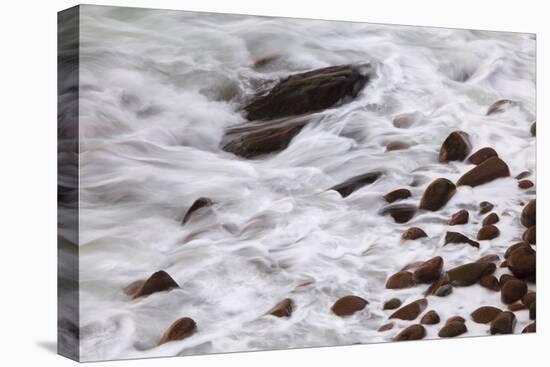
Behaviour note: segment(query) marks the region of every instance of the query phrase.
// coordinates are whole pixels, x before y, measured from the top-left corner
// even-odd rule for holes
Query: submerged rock
[[[468,159],[469,162],[473,164],[478,165],[485,161],[486,160],[492,157],[498,157],[497,153],[494,149],[489,147],[485,147],[477,151],[471,155]]]
[[[355,191],[361,188],[374,182],[381,176],[381,172],[372,172],[352,177],[341,183],[329,189],[339,192],[342,197],[346,197]]]
[[[526,189],[530,188],[534,186],[534,183],[530,180],[524,179],[526,180],[520,180],[518,183],[518,187],[522,189]]]
[[[506,163],[497,157],[491,157],[464,174],[457,182],[457,186],[465,185],[473,187],[492,181],[499,178],[510,176],[510,172]]]
[[[420,323],[423,324],[428,325],[432,325],[436,324],[440,322],[440,318],[437,312],[433,310],[430,310],[422,317]]]
[[[400,141],[391,141],[393,142],[389,142],[386,146],[386,152],[401,150],[409,149],[410,145],[404,142]]]
[[[479,214],[485,214],[489,212],[494,208],[494,204],[491,203],[487,201],[482,201],[479,205]]]
[[[389,203],[393,203],[393,202],[411,197],[412,194],[411,194],[410,190],[403,188],[402,188],[390,192],[384,196],[385,201]]]
[[[196,324],[194,320],[188,317],[184,317],[179,319],[172,324],[163,335],[160,340],[158,344],[160,345],[172,341],[181,340],[186,338],[192,335],[196,330]]]
[[[492,335],[499,334],[512,334],[516,323],[516,318],[513,312],[508,311],[504,311],[497,315],[496,317],[491,323],[490,332]]]
[[[456,286],[467,286],[472,285],[476,283],[485,275],[493,274],[496,269],[496,265],[493,263],[487,263],[475,262],[462,265],[449,270],[447,272],[451,285]]]
[[[456,193],[456,188],[454,184],[450,180],[443,178],[438,178],[431,183],[426,189],[421,199],[420,209],[424,209],[432,211],[436,211],[443,207],[452,197]]]
[[[454,232],[448,231],[446,234],[445,238],[444,245],[451,244],[456,244],[465,243],[477,248],[479,248],[479,243],[470,239],[464,235],[458,232]]]
[[[486,115],[490,115],[503,112],[507,109],[505,108],[512,106],[517,105],[517,102],[507,99],[503,99],[497,101],[490,106],[487,111]]]
[[[352,295],[350,295],[341,298],[335,302],[331,309],[334,314],[338,316],[348,316],[353,314],[363,309],[368,305],[368,301],[360,297]]]
[[[393,218],[396,223],[405,223],[409,221],[415,214],[417,209],[416,206],[409,204],[401,204],[397,203],[399,204],[394,204],[388,205],[384,207],[380,210],[380,215],[389,215]]]
[[[143,280],[135,282],[129,285],[124,291],[134,299],[141,297],[147,296],[154,293],[163,291],[167,291],[174,288],[179,288],[179,286],[173,279],[169,274],[162,270],[156,272],[150,276],[147,280]]]
[[[271,309],[267,312],[267,314],[278,317],[290,317],[293,311],[294,307],[294,302],[289,298],[287,298],[277,304]]]
[[[194,213],[202,208],[210,206],[214,203],[208,198],[201,197],[201,198],[196,199],[186,213],[182,221],[182,224],[184,224],[189,220],[193,213]]]
[[[363,88],[369,80],[369,76],[363,71],[361,66],[346,65],[328,67],[292,75],[280,81],[266,94],[256,96],[244,109],[248,120],[265,120],[320,111],[355,98]]]
[[[401,306],[402,303],[400,299],[396,298],[392,298],[384,303],[383,308],[383,310],[391,310],[396,309]]]
[[[471,150],[471,146],[468,134],[462,131],[454,131],[449,135],[443,143],[439,155],[439,162],[458,161],[463,161],[470,152]]]
[[[491,306],[482,306],[477,309],[471,313],[472,320],[477,323],[486,324],[493,321],[499,314],[503,312],[501,309]]]
[[[391,319],[395,318],[405,320],[414,320],[424,311],[428,304],[426,299],[419,299],[408,304],[400,308],[392,314],[389,318]]]
[[[477,240],[490,240],[495,238],[499,236],[500,234],[499,228],[493,225],[484,225],[479,231],[477,235]]]
[[[222,141],[222,148],[223,150],[244,158],[254,158],[258,156],[279,152],[287,148],[292,140],[302,129],[309,121],[303,118],[301,119],[289,119],[281,121],[276,121],[260,125],[256,125],[234,128],[227,131]]]
[[[425,329],[422,325],[416,324],[408,327],[401,331],[394,339],[396,341],[418,340],[423,339],[426,335],[426,331]]]
[[[523,209],[521,215],[521,222],[523,226],[527,227],[531,227],[535,225],[536,225],[536,199],[532,199]]]
[[[408,229],[401,235],[401,240],[415,240],[419,238],[421,238],[428,237],[426,233],[420,228],[416,227],[412,227]]]
[[[413,287],[415,284],[412,273],[407,271],[401,271],[394,274],[387,280],[386,284],[386,288],[391,289],[401,289]]]
[[[390,323],[385,324],[381,326],[377,329],[377,331],[382,332],[390,330],[394,327],[394,323],[390,322]]]
[[[463,209],[459,210],[459,211],[452,215],[451,219],[448,222],[449,225],[460,225],[468,223],[469,218],[469,214],[467,210]]]

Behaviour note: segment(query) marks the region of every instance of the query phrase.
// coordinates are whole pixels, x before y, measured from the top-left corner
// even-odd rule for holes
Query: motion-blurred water
[[[527,170],[535,171],[535,141],[528,130],[535,117],[535,40],[533,35],[477,31],[91,6],[81,6],[80,63],[80,210],[81,352],[83,360],[126,358],[377,342],[390,340],[408,321],[398,321],[394,329],[382,334],[375,330],[388,319],[381,303],[396,295],[405,302],[420,298],[425,286],[397,291],[384,289],[385,278],[411,262],[442,255],[446,269],[504,249],[520,238],[523,229],[518,220],[522,202],[534,197],[534,190],[518,190],[514,175]],[[221,150],[220,142],[226,128],[246,124],[240,109],[262,82],[315,68],[350,63],[371,63],[375,76],[355,101],[320,113],[316,121],[306,126],[285,151],[255,160],[242,159]],[[464,162],[441,164],[436,160],[441,143],[450,132],[459,129],[470,133],[474,149],[491,145],[508,164],[513,176],[474,188],[462,187],[441,211],[419,214],[404,226],[378,214],[385,193],[406,186],[414,193],[406,202],[417,204],[427,184],[439,176],[455,181],[472,166]],[[442,246],[448,218],[460,208],[470,209],[471,223],[455,229],[474,238],[481,223],[476,206],[483,200],[491,201],[500,217],[500,238],[482,242],[479,250],[467,245]],[[442,319],[457,315],[465,317],[481,304],[503,307],[498,294],[477,285],[458,289],[445,298],[430,297],[428,309],[436,309]],[[123,287],[164,268],[182,288],[132,301],[122,291]],[[190,316],[198,323],[197,333],[188,339],[155,347],[164,330],[176,319]],[[326,189],[352,176],[376,170],[384,172],[383,178],[343,199],[337,193]],[[332,315],[329,309],[336,299],[351,293],[368,299],[367,309],[345,319]],[[287,296],[294,300],[297,308],[289,320],[261,315]],[[197,197],[210,197],[216,204],[182,226],[179,222]],[[408,226],[421,226],[431,238],[402,243],[399,236]],[[486,116],[487,107],[503,98],[521,102],[502,113]],[[397,128],[391,123],[395,116],[410,113],[415,123],[408,128]],[[488,326],[469,323],[467,335],[487,335]],[[386,144],[397,141],[409,144],[409,149],[386,152]],[[528,323],[527,311],[518,313],[517,333]],[[255,60],[272,55],[279,56],[263,67],[254,67]],[[435,337],[441,325],[427,326],[428,338]]]

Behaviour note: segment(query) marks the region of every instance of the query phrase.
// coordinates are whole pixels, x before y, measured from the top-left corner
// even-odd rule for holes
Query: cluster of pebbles
[[[427,334],[426,328],[438,328],[438,336],[442,338],[455,337],[467,333],[469,323],[485,324],[489,334],[508,334],[516,332],[516,312],[527,312],[532,323],[523,328],[522,333],[536,332],[536,294],[533,290],[536,284],[536,198],[524,205],[516,224],[525,228],[521,241],[510,245],[504,254],[491,254],[483,256],[476,261],[449,268],[445,267],[445,259],[440,256],[409,264],[394,274],[388,274],[385,286],[389,291],[418,287],[420,298],[404,305],[398,297],[389,299],[383,303],[383,310],[389,315],[377,330],[382,334],[394,329],[397,319],[409,323],[392,339],[397,341],[423,339]],[[278,82],[269,92],[257,96],[244,109],[247,118],[255,123],[228,131],[222,142],[222,148],[226,151],[248,159],[284,150],[293,138],[308,122],[308,114],[344,103],[356,97],[369,80],[368,74],[363,73],[360,66],[344,65],[315,70],[291,76]],[[397,223],[405,225],[420,211],[440,211],[455,194],[458,186],[490,185],[495,180],[511,175],[509,167],[492,147],[482,147],[473,152],[468,132],[454,131],[442,142],[438,159],[441,165],[453,161],[465,161],[472,167],[455,182],[443,177],[437,178],[426,187],[418,205],[399,203],[413,196],[408,188],[400,188],[383,195],[387,204],[379,214],[390,217]],[[430,309],[430,298],[449,296],[456,287],[472,287],[478,285],[492,292],[500,292],[500,298],[506,309],[493,306],[484,306],[470,310],[470,321],[458,315],[443,320],[435,309]],[[475,238],[471,238],[452,227],[468,224],[471,215],[465,208],[449,217],[443,245],[466,244],[479,249],[481,241],[497,239],[501,233],[498,227],[500,219],[491,202],[485,201],[479,203],[478,215],[484,216]],[[131,299],[138,300],[154,293],[179,288],[177,282],[163,270],[154,273],[147,279],[135,281],[123,290]],[[360,295],[350,294],[335,301],[329,311],[337,317],[348,317],[369,307],[369,301]],[[184,317],[176,320],[159,338],[159,344],[186,338],[197,332],[197,325],[191,317]],[[365,172],[331,188],[344,197],[380,179],[381,172]],[[275,317],[290,318],[297,305],[290,297],[282,300],[264,313]],[[214,204],[209,198],[198,198],[184,214],[182,226],[196,213]],[[415,241],[429,236],[421,227],[404,227],[401,240]],[[530,189],[535,185],[529,178],[530,172],[523,172],[516,176],[518,190]],[[487,115],[498,113],[515,101],[501,100],[488,107]],[[498,267],[507,270],[498,278],[494,275]],[[535,122],[530,133],[535,136]]]

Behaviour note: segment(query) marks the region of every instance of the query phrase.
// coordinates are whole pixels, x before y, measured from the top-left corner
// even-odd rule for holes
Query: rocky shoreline
[[[439,338],[457,337],[466,334],[471,323],[483,324],[487,335],[536,332],[536,198],[517,205],[522,206],[521,216],[513,221],[524,233],[515,243],[510,243],[505,252],[485,255],[473,262],[465,262],[458,266],[447,266],[443,255],[412,263],[387,274],[385,288],[396,292],[396,296],[385,301],[381,310],[387,317],[379,323],[378,330],[382,338],[391,330],[400,329],[391,339],[398,341],[424,339],[427,335],[427,329],[435,328]],[[448,218],[447,230],[440,233],[429,233],[422,228],[422,222],[416,221],[412,227],[406,224],[421,213],[441,211],[461,187],[491,186],[497,180],[515,175],[517,182],[517,190],[535,190],[529,172],[513,172],[492,146],[474,146],[467,131],[457,130],[449,133],[433,160],[443,165],[456,161],[468,164],[457,180],[446,177],[439,177],[426,185],[420,198],[413,195],[413,187],[405,184],[387,193],[381,198],[386,204],[377,213],[402,226],[401,239],[405,244],[427,238],[441,238],[441,246],[450,247],[466,244],[476,249],[480,249],[480,242],[499,241],[500,231],[499,227],[500,217],[508,214],[505,208],[495,208],[490,197],[480,202],[478,211],[462,209]],[[369,82],[369,77],[358,65],[341,65],[291,75],[275,84],[267,93],[256,95],[242,110],[249,122],[241,127],[229,129],[222,140],[222,150],[244,159],[260,159],[264,156],[284,151],[317,113],[330,108],[336,108],[353,100]],[[453,293],[453,288],[482,287],[490,292],[499,292],[501,301],[508,307],[504,309],[499,305],[480,305],[469,310],[470,320],[457,315],[444,319],[432,305],[432,300],[444,298]],[[159,271],[144,280],[137,280],[124,289],[129,298],[136,301],[157,292],[167,292],[180,286],[167,272]],[[385,179],[385,172],[368,171],[360,172],[336,185],[325,189],[337,192],[343,200],[358,190],[365,190],[376,181]],[[366,294],[350,294],[334,301],[333,305],[326,312],[338,317],[350,317],[372,307]],[[184,339],[201,332],[191,315],[176,319],[163,335],[159,335],[159,345],[172,341]],[[295,310],[303,306],[289,296],[268,310],[253,310],[261,317],[291,318]],[[203,196],[191,204],[181,220],[183,226],[217,203]],[[488,107],[487,115],[497,115],[517,102],[501,100]],[[418,298],[404,305],[397,291],[408,288],[417,290]],[[515,329],[517,313],[528,313],[531,323],[520,331]],[[477,233],[462,231],[461,227],[470,222],[472,217],[481,220]],[[531,135],[535,135],[534,125],[526,127]],[[407,128],[407,124],[401,120],[397,125]],[[503,274],[495,276],[497,269]]]

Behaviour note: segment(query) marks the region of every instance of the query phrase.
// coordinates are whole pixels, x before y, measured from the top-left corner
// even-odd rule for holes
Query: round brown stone
[[[536,199],[532,199],[523,209],[521,215],[521,223],[526,227],[530,227],[536,225]]]
[[[502,286],[501,293],[501,301],[506,304],[510,304],[515,302],[523,298],[527,292],[528,288],[526,283],[518,279],[510,279]]]
[[[348,316],[353,314],[363,309],[367,306],[368,302],[364,299],[360,297],[352,295],[348,295],[337,300],[331,308],[333,313],[338,316]]]
[[[440,318],[437,312],[433,310],[431,310],[424,314],[420,322],[421,324],[430,325],[436,324],[440,322]]]
[[[400,299],[396,298],[392,298],[384,303],[383,308],[385,310],[391,310],[396,309],[400,307],[402,303]]]
[[[445,178],[438,178],[431,183],[426,189],[421,199],[420,208],[425,210],[436,211],[443,207],[451,198],[456,192],[456,185],[449,180]]]
[[[468,134],[462,131],[454,131],[449,135],[443,143],[440,150],[439,157],[439,162],[459,161],[463,161],[471,151],[471,146]]]
[[[485,161],[486,160],[492,157],[498,157],[497,153],[493,148],[489,147],[485,147],[480,149],[471,155],[468,159],[469,162],[473,164],[478,165]]]
[[[440,277],[443,267],[443,260],[441,256],[438,256],[426,261],[415,270],[413,274],[413,280],[417,283],[431,283],[435,281]]]
[[[516,318],[513,312],[508,311],[504,311],[499,314],[491,323],[490,332],[492,335],[499,334],[512,334],[516,323]]]
[[[518,278],[528,278],[536,276],[536,252],[529,246],[521,246],[516,249],[512,251],[507,260],[510,271]]]
[[[525,230],[522,236],[522,240],[530,244],[536,244],[536,226],[532,226]]]
[[[390,323],[392,322],[385,324],[379,327],[378,330],[380,332],[382,332],[390,330],[394,327],[394,323]]]
[[[404,306],[399,309],[392,314],[389,318],[391,319],[395,318],[405,320],[413,320],[417,318],[420,314],[420,313],[424,311],[427,306],[427,299],[419,299]]]
[[[425,337],[426,335],[426,331],[425,329],[422,325],[416,324],[408,327],[401,331],[394,339],[396,341],[419,340]]]
[[[494,208],[494,204],[491,203],[487,201],[482,201],[479,205],[479,214],[485,214],[489,212]]]
[[[522,189],[526,189],[530,188],[534,186],[534,183],[530,180],[525,179],[518,182],[518,187]]]
[[[495,212],[488,214],[483,220],[482,222],[483,226],[492,225],[497,223],[498,221],[499,223],[499,217]]]
[[[493,275],[484,275],[486,276],[482,276],[478,283],[485,288],[495,291],[500,291],[500,284],[497,278]]]
[[[469,214],[467,210],[463,209],[459,210],[459,211],[452,215],[451,219],[448,222],[449,225],[460,225],[468,223],[469,218]]]
[[[154,273],[146,280],[141,282],[135,282],[131,284],[127,289],[127,293],[131,291],[130,288],[134,288],[135,292],[131,296],[135,299],[141,297],[147,296],[157,292],[167,291],[175,288],[179,288],[178,284],[174,280],[169,274],[162,270]],[[130,286],[135,286],[139,284],[139,286],[135,288]]]
[[[405,188],[401,188],[390,192],[385,195],[384,198],[386,202],[391,203],[395,202],[395,201],[404,199],[408,198],[412,196],[411,191]]]
[[[510,176],[510,172],[506,163],[497,157],[491,157],[464,174],[457,182],[456,186],[460,186],[464,185],[474,187],[484,184],[499,178]]]
[[[490,240],[495,238],[499,236],[500,234],[499,228],[493,225],[484,225],[479,231],[477,235],[477,240]]]
[[[523,329],[522,333],[536,333],[536,322],[535,322],[528,325]]]
[[[159,345],[172,341],[181,340],[186,338],[192,335],[196,330],[196,324],[194,320],[188,317],[184,317],[177,320],[168,328],[159,341]]]
[[[529,292],[522,298],[522,302],[528,309],[532,303],[536,302],[536,293],[534,292]]]
[[[470,263],[459,266],[452,269],[447,272],[451,285],[456,286],[467,286],[472,285],[478,282],[484,275],[488,275],[493,273],[496,269],[496,265],[493,263],[486,263],[476,262],[474,263]]]
[[[530,245],[525,242],[517,242],[519,243],[514,244],[507,248],[507,249],[504,255],[505,259],[508,259],[511,253],[520,247],[526,246],[524,247],[530,247],[528,246]]]
[[[471,313],[472,320],[477,323],[484,324],[491,322],[503,311],[498,308],[491,306],[482,306],[477,309]]]
[[[456,322],[452,322],[448,323],[439,331],[438,336],[444,338],[455,337],[463,334],[467,332],[468,331],[466,326],[464,322],[460,322],[454,321]]]
[[[294,302],[289,298],[287,298],[277,304],[271,309],[267,312],[269,314],[278,317],[290,317],[293,311],[294,307]]]
[[[423,238],[428,236],[427,235],[421,228],[415,227],[411,227],[402,234],[401,239],[404,240],[415,240],[419,238]]]
[[[415,284],[412,273],[407,271],[401,271],[394,274],[387,280],[386,284],[386,288],[391,289],[401,289],[413,287]]]

